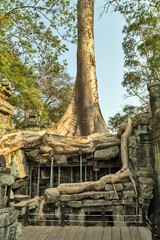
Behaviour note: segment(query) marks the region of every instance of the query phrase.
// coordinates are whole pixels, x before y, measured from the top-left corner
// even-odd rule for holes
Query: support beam
[[[39,191],[40,177],[40,166],[38,166],[38,171],[37,184],[37,196],[39,196]]]
[[[93,177],[93,173],[92,175],[93,171],[91,166],[90,171],[90,181],[92,181]]]
[[[51,156],[51,163],[50,176],[50,188],[53,188],[53,179],[54,175],[53,162],[53,156]]]
[[[58,170],[58,187],[60,185],[61,181],[60,182],[61,176],[61,169],[59,165]]]
[[[31,200],[32,196],[32,166],[30,169],[30,181],[29,185],[30,183],[29,187],[30,185],[29,190],[29,195]]]
[[[79,149],[80,163],[80,182],[82,182],[82,149]]]
[[[85,181],[87,181],[87,166],[85,166]]]
[[[71,183],[73,183],[73,167],[71,167]]]

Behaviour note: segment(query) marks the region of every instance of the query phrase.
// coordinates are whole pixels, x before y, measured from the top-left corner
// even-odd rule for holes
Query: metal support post
[[[28,226],[29,214],[29,204],[27,202],[26,208],[24,222],[24,226]]]
[[[39,191],[40,177],[40,166],[38,166],[38,171],[37,184],[37,196],[39,196]]]
[[[93,178],[92,173],[92,166],[90,169],[90,180],[91,182]]]
[[[82,149],[79,149],[80,163],[80,182],[82,182]]]
[[[87,166],[85,166],[85,181],[87,181]]]
[[[102,227],[106,227],[105,214],[105,210],[103,205],[102,207]]]
[[[30,169],[30,182],[29,185],[30,183],[29,191],[29,195],[31,199],[32,197],[32,166]]]
[[[96,182],[98,178],[97,175],[97,171],[95,171],[95,180]]]
[[[53,151],[51,150],[49,154],[51,159],[51,163],[50,176],[50,188],[53,188],[53,179],[54,175],[53,164]]]
[[[64,202],[61,207],[61,227],[64,227],[65,225],[65,207]]]
[[[73,183],[73,167],[71,167],[71,183]]]
[[[60,185],[61,173],[61,169],[59,165],[58,170],[58,187]]]

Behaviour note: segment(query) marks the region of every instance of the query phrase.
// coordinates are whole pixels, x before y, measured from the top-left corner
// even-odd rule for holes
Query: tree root
[[[116,173],[117,174],[112,174],[106,175],[100,178],[100,180],[96,181],[87,182],[79,183],[69,183],[61,184],[56,188],[59,190],[60,194],[71,194],[80,193],[88,191],[101,191],[105,189],[105,184],[112,184],[117,198],[118,200],[119,198],[115,184],[125,182],[129,180],[132,182],[133,186],[136,196],[138,195],[137,192],[136,185],[131,172],[128,166],[128,146],[127,141],[129,136],[131,136],[132,130],[132,122],[130,118],[129,118],[122,124],[123,128],[121,130],[121,124],[120,127],[119,132],[118,132],[121,137],[121,150],[122,166],[121,170]]]

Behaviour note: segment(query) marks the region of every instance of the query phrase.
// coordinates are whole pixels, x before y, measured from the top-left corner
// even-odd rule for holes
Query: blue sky
[[[125,104],[138,104],[137,98],[128,98],[126,100],[124,96],[126,93],[125,89],[120,85],[123,79],[124,67],[124,57],[123,53],[122,44],[123,38],[122,29],[125,23],[123,18],[120,14],[112,12],[104,13],[102,17],[99,20],[99,16],[102,10],[103,5],[104,1],[96,1],[95,8],[95,22],[94,26],[95,38],[95,50],[96,70],[98,86],[99,98],[100,107],[104,118],[107,123],[109,117],[115,114],[120,111]],[[63,57],[67,59],[68,65],[68,72],[75,80],[76,76],[76,57],[77,45],[68,44],[69,52],[65,53]]]

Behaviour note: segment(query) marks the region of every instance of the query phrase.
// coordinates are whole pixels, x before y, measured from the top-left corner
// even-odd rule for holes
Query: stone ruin
[[[41,134],[37,139],[34,144],[23,145],[23,147],[13,151],[5,156],[1,156],[0,167],[1,201],[0,228],[2,239],[9,239],[10,234],[18,237],[14,239],[20,239],[20,227],[17,221],[17,215],[22,224],[26,224],[26,214],[28,214],[27,223],[37,225],[58,225],[62,224],[62,215],[64,226],[69,224],[85,226],[101,224],[101,215],[106,216],[105,225],[108,226],[112,224],[118,226],[119,224],[128,225],[137,223],[137,215],[141,223],[143,212],[149,216],[154,213],[156,223],[160,225],[160,208],[158,202],[160,198],[160,194],[158,189],[160,189],[159,154],[159,130],[160,88],[160,84],[149,86],[151,101],[152,116],[148,113],[142,113],[133,122],[133,131],[128,140],[129,167],[132,173],[136,185],[137,193],[130,178],[125,176],[113,184],[107,181],[104,183],[104,176],[114,174],[122,168],[120,139],[116,136],[103,134],[94,136],[82,137],[83,145],[78,145],[75,138],[66,137],[67,145],[63,143],[61,137],[52,135],[49,131],[42,130]],[[11,106],[12,111],[1,111],[1,119],[5,119],[4,115],[8,115],[5,131],[7,131],[10,118],[13,113],[13,109]],[[38,136],[37,132],[41,127],[34,124],[29,124],[29,131]],[[71,187],[75,188],[73,192],[63,187],[63,183],[71,183]],[[75,190],[83,182],[86,188],[76,192]],[[28,134],[27,127],[21,134]],[[49,151],[44,150],[49,146]],[[96,188],[96,182],[100,184]],[[2,96],[5,92],[3,87]],[[7,102],[3,105],[7,106]]]
[[[11,85],[10,83],[6,81],[7,82],[2,82],[0,85],[0,134],[2,134],[13,129],[11,121],[11,118],[14,113],[14,107],[10,104],[7,102],[7,98],[11,95]]]

